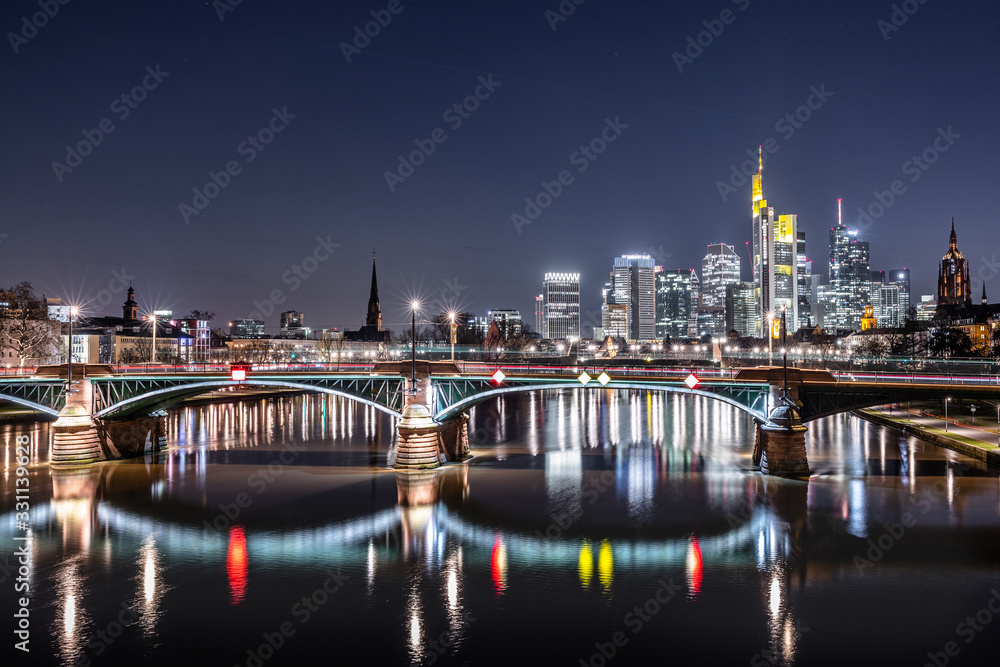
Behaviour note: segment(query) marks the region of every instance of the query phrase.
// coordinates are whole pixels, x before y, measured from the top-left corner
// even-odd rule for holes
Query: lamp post
[[[72,379],[73,339],[73,326],[77,307],[71,307],[70,312],[68,348],[67,379],[67,394],[72,393]]]
[[[415,314],[419,306],[419,302],[415,300],[411,304],[411,353],[411,387],[414,394],[416,394],[415,358]]]
[[[156,348],[156,341],[157,317],[155,313],[151,314],[152,322],[152,341],[151,360],[151,364],[155,366]]]
[[[450,324],[450,332],[451,354],[451,362],[454,363],[455,359],[454,353],[456,333],[456,324],[455,320],[456,316],[455,312],[449,312]]]
[[[950,398],[946,397],[945,400],[945,432],[948,432],[948,404],[950,400]]]
[[[767,319],[768,325],[766,333],[768,340],[769,368],[773,363],[773,314],[769,312],[767,315]]]

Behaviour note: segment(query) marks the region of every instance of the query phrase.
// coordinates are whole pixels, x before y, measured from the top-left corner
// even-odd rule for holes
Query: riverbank
[[[872,409],[856,410],[854,414],[868,421],[888,427],[901,432],[986,462],[990,464],[1000,466],[1000,447],[996,446],[995,432],[964,427],[958,424],[950,424],[947,432],[942,428],[931,424],[935,421],[932,417],[920,418],[913,414],[897,410],[892,416]]]

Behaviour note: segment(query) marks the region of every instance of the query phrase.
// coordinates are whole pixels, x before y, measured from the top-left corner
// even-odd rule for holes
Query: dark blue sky
[[[356,327],[364,322],[373,246],[377,248],[384,320],[398,329],[410,320],[404,305],[415,295],[478,312],[491,308],[519,308],[529,322],[544,271],[580,271],[585,326],[616,254],[650,250],[669,268],[699,267],[707,243],[725,241],[742,252],[751,233],[748,183],[722,199],[719,186],[758,144],[772,138],[778,150],[765,159],[765,196],[779,213],[796,213],[816,271],[826,271],[828,233],[841,196],[848,225],[898,179],[896,200],[862,234],[872,245],[872,269],[912,268],[915,294],[932,292],[953,216],[978,291],[984,277],[993,300],[1000,298],[997,214],[1000,209],[1000,7],[994,2],[904,2],[916,12],[888,33],[894,3],[863,1],[799,3],[756,0],[652,3],[587,0],[553,30],[545,10],[558,11],[559,2],[435,2],[399,0],[400,12],[348,63],[340,45],[390,2],[266,2],[246,0],[219,18],[219,2],[75,2],[65,5],[27,40],[6,37],[0,51],[3,84],[0,243],[0,285],[28,280],[49,295],[90,302],[88,313],[117,315],[124,295],[113,272],[132,274],[142,307],[215,310],[217,326],[267,307],[278,290],[268,328],[276,329],[278,310],[302,309],[311,327]],[[510,219],[565,169],[572,180],[532,224],[517,229]],[[385,174],[438,128],[445,138],[415,171],[390,190]],[[115,127],[70,171],[52,167],[104,120]],[[196,216],[179,209],[231,162],[235,175]],[[5,33],[23,33],[23,19],[41,11],[36,1],[4,2],[0,22]],[[592,161],[573,153],[600,135],[608,120],[620,122],[612,143]],[[481,78],[494,82],[459,126],[445,111],[477,91]],[[674,56],[709,27],[720,32],[679,71]],[[826,91],[798,127],[781,120],[809,101],[814,90]],[[270,125],[279,130],[261,151],[241,143]],[[114,101],[146,81],[142,102]],[[927,150],[937,160],[923,169],[907,162]]]

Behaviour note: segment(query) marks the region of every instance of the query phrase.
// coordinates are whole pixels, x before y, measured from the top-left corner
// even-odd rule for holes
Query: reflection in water
[[[593,576],[594,564],[593,554],[589,542],[584,540],[580,550],[578,562],[578,572],[581,584],[585,590],[589,588]]]
[[[692,536],[686,559],[686,568],[689,591],[689,596],[692,600],[696,599],[701,589],[703,573],[703,556],[697,538]]]
[[[901,567],[940,561],[939,537],[947,534],[953,550],[999,526],[1000,494],[993,471],[842,417],[811,425],[808,447],[817,474],[807,483],[763,477],[746,469],[753,424],[709,399],[594,390],[509,397],[478,407],[479,424],[497,422],[473,447],[476,459],[435,471],[389,472],[383,469],[390,419],[332,398],[294,398],[182,409],[171,414],[172,448],[164,454],[73,471],[39,470],[33,491],[51,479],[51,501],[32,508],[38,549],[30,570],[53,573],[37,582],[52,604],[32,611],[61,664],[71,664],[86,651],[87,641],[121,614],[121,594],[96,583],[128,573],[130,605],[141,622],[114,649],[139,641],[154,665],[185,655],[163,628],[196,632],[208,621],[218,637],[273,629],[284,618],[274,601],[312,590],[316,573],[328,568],[354,569],[336,603],[323,608],[324,622],[354,634],[392,626],[367,648],[372,662],[475,663],[501,659],[475,641],[491,632],[486,623],[471,632],[471,620],[486,614],[505,624],[542,628],[558,613],[567,627],[565,648],[553,647],[539,659],[550,663],[571,657],[556,651],[593,653],[594,637],[605,637],[630,606],[647,598],[652,575],[685,583],[687,592],[655,621],[685,637],[718,637],[692,624],[692,604],[712,618],[743,609],[733,664],[750,662],[753,652],[774,656],[770,664],[806,662],[825,649],[839,651],[836,640],[806,633],[805,624],[832,626],[845,615],[845,603],[815,604],[829,590],[851,592],[850,614],[868,623],[878,620],[868,601],[905,595],[912,582],[893,584]],[[888,555],[873,566],[886,576],[860,578],[850,558],[920,496],[932,507]],[[234,525],[212,526],[214,508],[249,490],[247,474],[270,464],[285,450],[297,453]],[[988,584],[995,564],[967,557],[956,569],[964,587]],[[327,636],[315,623],[282,650],[289,663]],[[954,623],[933,609],[897,606],[909,624]],[[631,638],[620,662],[641,661],[657,633]],[[568,526],[547,532],[556,512]],[[255,578],[255,595],[247,595],[250,575]],[[166,573],[176,592],[166,597]],[[713,566],[706,587],[705,562]]]
[[[246,593],[247,585],[247,572],[248,568],[246,535],[242,526],[232,526],[229,530],[229,543],[227,553],[226,569],[229,581],[231,604],[236,605],[242,601]]]

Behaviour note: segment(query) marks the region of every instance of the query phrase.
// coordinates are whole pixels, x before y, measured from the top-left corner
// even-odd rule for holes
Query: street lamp
[[[415,314],[419,307],[419,301],[415,300],[411,302],[411,311],[412,315],[411,326],[411,342],[412,346],[411,367],[411,385],[413,393],[416,394],[415,360]]]
[[[77,312],[77,308],[75,306],[70,308],[69,334],[68,345],[67,381],[67,394],[72,393],[72,373],[73,343],[73,327],[75,316]]]
[[[456,335],[456,324],[455,319],[456,315],[453,311],[449,313],[450,323],[450,331],[451,353],[451,361],[453,364],[455,360],[454,351]]]
[[[950,400],[950,398],[946,397],[945,400],[945,432],[948,432],[948,415],[947,417],[948,409],[948,404]]]

